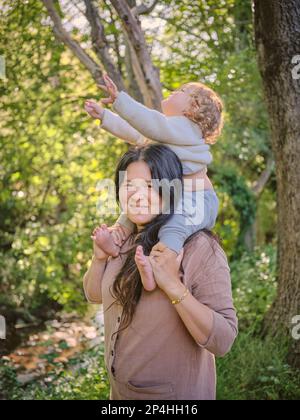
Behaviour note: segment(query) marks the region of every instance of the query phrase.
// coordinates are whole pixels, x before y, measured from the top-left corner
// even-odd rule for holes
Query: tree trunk
[[[292,338],[291,330],[293,317],[300,314],[300,172],[299,168],[300,148],[300,82],[295,76],[293,58],[300,54],[300,0],[254,0],[255,12],[255,32],[258,57],[270,119],[272,138],[272,145],[276,166],[277,189],[278,225],[278,291],[276,299],[265,319],[264,329],[265,333],[289,335],[290,341],[289,361],[295,366],[300,367],[300,341]]]

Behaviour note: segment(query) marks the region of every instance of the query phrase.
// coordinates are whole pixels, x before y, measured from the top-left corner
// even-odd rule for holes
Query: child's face
[[[191,95],[194,90],[194,86],[184,85],[179,88],[171,94],[165,99],[161,102],[162,110],[165,115],[170,116],[183,115],[183,112],[187,110],[189,106],[191,98]]]

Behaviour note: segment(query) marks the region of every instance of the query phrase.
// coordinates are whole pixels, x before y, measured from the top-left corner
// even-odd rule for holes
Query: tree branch
[[[110,56],[109,51],[109,44],[106,38],[105,33],[104,26],[102,25],[100,17],[97,9],[92,0],[84,0],[86,8],[86,16],[91,26],[91,33],[93,48],[104,67],[116,84],[120,90],[125,90],[124,84],[120,73],[117,69]]]
[[[96,83],[102,83],[102,74],[101,70],[99,66],[84,50],[70,35],[64,28],[60,17],[55,7],[53,0],[42,0],[44,4],[53,23],[53,30],[56,37],[68,47],[86,68],[90,72]]]
[[[123,71],[122,65],[126,58],[126,53],[124,60],[121,55],[120,50],[120,41],[118,32],[114,31],[113,32],[114,44],[115,52],[117,56],[118,69],[121,75],[122,75],[122,69]],[[110,20],[110,24],[113,24],[117,29],[117,19],[114,15],[111,5],[108,5],[106,0],[103,0],[103,1],[109,12]],[[121,34],[122,36],[122,31]]]
[[[274,168],[274,160],[272,156],[269,156],[267,160],[266,167],[258,179],[255,183],[252,188],[252,191],[256,198],[258,198],[261,194],[262,193],[265,186],[269,180]]]
[[[157,4],[158,4],[158,0],[154,0],[150,6],[147,6],[147,5],[143,3],[138,6],[132,10],[132,11],[138,15],[150,14],[154,9]]]
[[[111,0],[111,3],[115,9],[122,23],[132,55],[133,67],[138,84],[145,100],[145,105],[156,108],[160,110],[160,104],[162,97],[161,86],[157,69],[153,66],[150,54],[147,47],[144,35],[139,22],[125,0]]]

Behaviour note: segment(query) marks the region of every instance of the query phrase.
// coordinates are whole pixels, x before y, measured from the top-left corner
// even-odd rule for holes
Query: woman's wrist
[[[102,263],[107,261],[105,260],[107,260],[109,256],[98,257],[94,254],[92,258],[92,262],[97,263]]]
[[[179,278],[178,279],[168,286],[164,291],[168,297],[171,301],[175,300],[180,299],[186,290],[186,286],[181,282]]]

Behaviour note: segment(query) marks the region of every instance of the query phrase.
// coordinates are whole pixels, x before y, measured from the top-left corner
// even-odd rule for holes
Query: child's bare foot
[[[112,236],[109,230],[108,229],[106,224],[102,224],[95,234],[95,241],[98,246],[107,254],[111,256],[116,257],[119,255],[119,250],[120,250],[119,246],[116,245]]]
[[[138,246],[136,250],[135,259],[135,261],[139,270],[141,277],[142,283],[146,291],[153,291],[156,287],[157,285],[153,275],[153,272],[151,264],[148,257],[144,255],[143,249],[142,246]]]

